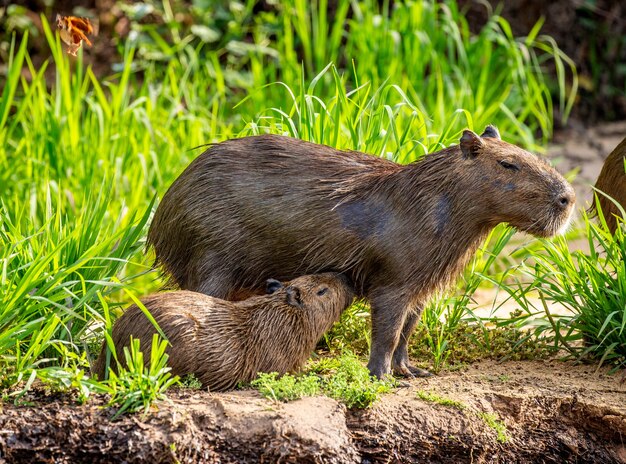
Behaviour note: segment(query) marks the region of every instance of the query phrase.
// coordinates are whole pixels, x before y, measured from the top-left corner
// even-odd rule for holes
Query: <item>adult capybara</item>
[[[622,214],[617,205],[602,193],[606,194],[618,203],[622,208],[626,208],[626,175],[624,163],[626,159],[626,137],[609,155],[605,161],[601,171],[595,184],[595,188],[601,191],[598,195],[598,200],[608,227],[611,232],[615,232],[617,225],[617,216],[622,217]]]
[[[228,299],[242,290],[259,288],[266,277],[275,276],[285,281],[299,275],[328,271],[343,272],[355,283],[357,294],[370,300],[372,315],[372,345],[368,368],[379,377],[391,371],[407,376],[424,373],[409,366],[407,344],[426,301],[436,291],[453,282],[492,228],[503,221],[535,236],[548,237],[566,228],[576,196],[566,180],[537,156],[501,140],[497,130],[489,125],[481,137],[466,129],[459,143],[405,166],[360,152],[344,151],[277,135],[264,135],[226,141],[213,146],[194,160],[168,190],[155,213],[148,235],[148,246],[154,247],[158,262],[180,287]]]
[[[181,375],[193,373],[203,385],[214,392],[234,387],[238,382],[251,380],[260,372],[273,372],[286,373],[302,366],[315,347],[316,342],[339,318],[341,313],[352,301],[354,293],[346,278],[339,274],[326,273],[300,277],[284,285],[273,279],[267,281],[267,295],[254,296],[241,302],[230,302],[195,292],[177,291],[152,295],[142,301],[170,342],[167,351],[173,374]],[[112,335],[119,361],[124,362],[122,348],[129,345],[130,336],[140,339],[143,353],[150,353],[152,337],[157,331],[139,307],[133,304],[114,324]],[[105,343],[92,371],[100,378],[104,378],[107,347]],[[145,361],[149,365],[149,356],[144,355]]]

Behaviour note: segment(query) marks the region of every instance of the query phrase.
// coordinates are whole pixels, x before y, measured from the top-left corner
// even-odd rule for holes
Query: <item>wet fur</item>
[[[268,135],[229,140],[210,148],[191,163],[169,189],[158,208],[149,231],[148,244],[155,249],[157,262],[178,286],[223,298],[234,298],[241,289],[258,289],[269,275],[285,281],[299,275],[330,271],[343,272],[355,283],[358,294],[369,299],[372,306],[372,350],[369,367],[376,376],[389,373],[391,364],[397,373],[410,375],[406,343],[428,298],[454,281],[492,228],[502,221],[539,236],[552,236],[567,223],[574,201],[573,188],[553,169],[533,154],[500,140],[494,127],[487,129],[481,138],[467,130],[459,145],[428,155],[423,160],[404,166],[360,152],[343,151],[290,138]],[[518,172],[501,167],[501,159],[520,165]],[[564,196],[570,200],[565,208],[556,201]]]
[[[173,374],[182,375],[192,373],[212,392],[233,388],[237,383],[250,381],[260,372],[275,372],[284,373],[296,370],[304,364],[320,338],[339,318],[341,313],[352,301],[354,294],[344,277],[334,274],[322,274],[297,278],[269,295],[255,296],[241,302],[230,302],[195,292],[179,291],[155,294],[141,301],[170,341],[167,351]],[[130,336],[140,339],[145,361],[149,365],[149,356],[153,334],[157,331],[138,306],[132,304],[116,322],[113,328],[113,339],[119,360],[124,361],[123,347],[128,346]],[[104,377],[107,347],[105,343],[93,370],[100,379]],[[328,289],[324,295],[316,294],[323,288]]]

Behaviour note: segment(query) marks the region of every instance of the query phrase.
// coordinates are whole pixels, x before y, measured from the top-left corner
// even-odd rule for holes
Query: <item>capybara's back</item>
[[[598,200],[608,227],[613,233],[617,226],[617,221],[616,217],[622,217],[622,214],[616,204],[604,195],[602,193],[606,194],[618,203],[622,208],[626,208],[626,174],[625,170],[626,150],[626,137],[620,144],[611,152],[605,161],[595,185],[595,188],[601,191],[598,195]]]
[[[338,274],[325,273],[317,275],[303,276],[285,284],[272,279],[268,281],[268,294],[256,296],[236,303],[226,301],[195,292],[185,291],[166,292],[146,297],[142,302],[168,339],[168,364],[174,375],[194,374],[203,385],[214,392],[234,387],[237,383],[250,381],[260,372],[274,372],[285,373],[300,368],[313,350],[317,341],[339,318],[341,313],[352,301],[354,293],[346,278]],[[152,339],[157,330],[137,305],[131,305],[114,324],[112,336],[119,361],[125,366],[123,350],[128,345],[131,336],[140,340],[144,361],[148,365]],[[105,342],[92,371],[100,378],[104,377],[106,367],[107,347]],[[115,360],[111,356],[110,367],[117,372]]]
[[[267,135],[230,140],[213,146],[191,163],[165,194],[156,212],[148,233],[148,245],[154,247],[157,262],[179,287],[233,300],[240,291],[259,289],[268,276],[286,280],[302,275],[329,271],[345,273],[356,286],[357,293],[369,299],[372,309],[372,351],[369,365],[371,372],[379,376],[389,372],[392,363],[396,372],[409,376],[408,358],[405,346],[426,301],[436,290],[444,288],[455,279],[492,228],[502,221],[536,236],[550,236],[565,228],[572,213],[575,196],[572,188],[562,176],[535,155],[501,140],[498,131],[490,125],[481,136],[466,129],[458,144],[405,166],[360,152],[345,151],[286,137]]]
[[[344,181],[346,190],[352,187],[350,183],[365,182],[368,174],[378,176],[384,172],[396,172],[399,165],[353,151],[339,158],[335,149],[290,138],[275,136],[260,136],[226,141],[212,147],[193,161],[169,189],[157,209],[149,230],[148,245],[155,249],[157,263],[162,265],[177,286],[230,300],[240,289],[261,288],[267,278],[289,280],[301,275],[348,268],[357,262],[360,238],[353,239],[355,231],[346,229],[351,225],[328,219],[337,203],[336,190]],[[371,211],[351,206],[359,216],[382,214],[382,209]],[[356,231],[361,236],[370,235],[370,230]]]

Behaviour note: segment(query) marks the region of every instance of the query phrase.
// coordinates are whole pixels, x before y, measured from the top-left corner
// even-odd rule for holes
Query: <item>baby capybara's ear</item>
[[[484,145],[484,142],[477,134],[470,130],[464,130],[462,136],[460,140],[460,145],[462,153],[465,158],[473,158],[477,156],[481,149]]]
[[[484,131],[481,135],[481,137],[486,138],[495,138],[500,140],[501,139],[500,134],[498,130],[495,126],[491,125],[487,125]]]
[[[275,279],[266,279],[266,294],[272,294],[279,290],[279,289],[283,288],[283,284],[279,281]]]
[[[294,306],[300,308],[302,307],[301,293],[299,288],[294,286],[290,286],[286,288],[286,293],[287,295],[286,300],[289,305]]]

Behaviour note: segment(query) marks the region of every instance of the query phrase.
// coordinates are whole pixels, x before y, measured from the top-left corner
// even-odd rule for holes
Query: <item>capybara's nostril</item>
[[[573,189],[569,188],[559,194],[556,201],[560,208],[566,209],[572,205],[573,205],[576,200],[576,195]]]
[[[572,195],[568,193],[560,194],[557,198],[557,205],[562,208],[564,209],[568,207],[573,201]]]

